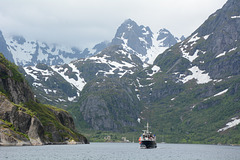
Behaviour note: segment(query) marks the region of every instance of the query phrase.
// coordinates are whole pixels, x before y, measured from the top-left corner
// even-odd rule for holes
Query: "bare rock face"
[[[22,108],[19,106],[15,105],[11,102],[4,96],[0,94],[0,145],[33,145],[56,144],[60,143],[65,144],[76,144],[80,143],[84,144],[89,143],[87,139],[83,136],[74,132],[67,131],[62,128],[60,129],[51,122],[44,126],[38,118],[34,115],[30,115],[30,113],[26,113],[26,109]],[[59,111],[51,109],[49,110],[57,117],[56,122],[72,131],[74,131],[75,126],[72,118],[67,112],[59,110]],[[44,131],[52,135],[50,139],[46,136],[45,137]],[[75,137],[73,141],[70,137],[68,136]]]
[[[43,145],[44,143],[43,138],[44,140],[44,129],[42,123],[37,119],[39,118],[33,117],[31,119],[31,124],[29,128],[28,134],[30,141],[32,145]]]
[[[22,135],[18,134],[10,129],[8,128],[6,128],[0,127],[0,146],[16,146],[31,145],[30,141],[25,137]]]
[[[9,101],[5,96],[1,95],[0,96],[0,119],[4,121],[0,121],[1,122],[0,139],[0,145],[43,145],[44,139],[44,131],[43,126],[37,117],[29,115],[30,114],[25,113],[24,109],[20,108]],[[11,124],[6,124],[6,122],[8,122]]]
[[[60,123],[65,126],[74,130],[75,128],[74,122],[72,117],[70,116],[68,112],[62,111],[58,111],[50,109],[50,111],[54,113],[54,114],[57,118]]]

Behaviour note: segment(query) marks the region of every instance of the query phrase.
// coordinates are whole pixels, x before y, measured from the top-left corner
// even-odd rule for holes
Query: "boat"
[[[156,136],[152,134],[153,133],[149,131],[149,125],[147,122],[146,130],[143,130],[143,133],[139,139],[140,148],[147,148],[145,149],[153,148],[157,148],[156,140]]]

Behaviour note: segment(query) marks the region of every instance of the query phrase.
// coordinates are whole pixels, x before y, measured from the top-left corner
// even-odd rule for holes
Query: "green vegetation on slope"
[[[7,60],[1,52],[0,55],[0,65],[7,67],[11,72],[12,70],[13,75],[9,75],[9,74],[5,72],[1,72],[0,76],[2,80],[3,79],[10,78],[16,80],[14,81],[18,81],[22,82],[24,79],[22,75],[18,70],[18,67],[13,63]]]
[[[191,81],[187,86],[186,90],[179,94],[174,97],[170,96],[161,100],[156,103],[154,103],[150,110],[146,113],[153,127],[153,131],[161,138],[157,140],[173,143],[201,143],[216,144],[220,143],[225,144],[240,144],[240,138],[239,134],[240,128],[239,126],[234,127],[224,132],[216,132],[221,128],[225,127],[226,123],[231,121],[231,118],[235,117],[239,117],[240,107],[240,92],[238,88],[240,84],[240,77],[238,76],[236,77],[213,85],[210,83],[203,85],[195,85],[191,86]],[[213,96],[207,97],[208,91],[204,88],[212,88],[212,92],[218,93],[228,88],[228,92],[222,95],[217,96]]]
[[[56,116],[51,110],[61,111],[65,112],[67,111],[48,105],[46,105],[34,102],[35,101],[33,101],[26,103],[24,106],[29,109],[36,113],[36,115],[44,126],[47,127],[45,126],[56,128],[57,130],[61,130],[61,133],[60,133],[63,138],[64,136],[66,140],[67,139],[78,141],[78,137],[82,135],[71,129],[67,127],[60,123]],[[54,140],[52,138],[52,133],[50,133],[47,131],[45,131],[45,135],[49,138],[50,141]]]

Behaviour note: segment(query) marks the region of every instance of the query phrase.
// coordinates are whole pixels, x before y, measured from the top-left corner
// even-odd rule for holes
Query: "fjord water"
[[[240,160],[240,146],[230,146],[208,145],[181,144],[158,144],[158,148],[154,149],[140,149],[139,144],[135,143],[92,143],[88,145],[57,145],[35,146],[8,147],[0,147],[0,159],[3,160],[53,160],[120,160]]]

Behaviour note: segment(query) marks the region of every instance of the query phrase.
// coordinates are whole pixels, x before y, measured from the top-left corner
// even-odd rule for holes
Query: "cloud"
[[[148,26],[154,31],[158,31],[159,29],[164,27],[168,29],[177,36],[190,34],[206,20],[208,16],[223,6],[223,4],[228,0],[147,0],[85,0],[14,0],[8,1],[4,0],[0,0],[0,28],[4,33],[19,34],[30,38],[52,43],[57,43],[77,46],[81,48],[88,47],[102,41],[112,39],[118,27],[124,20],[130,18],[143,25]]]

